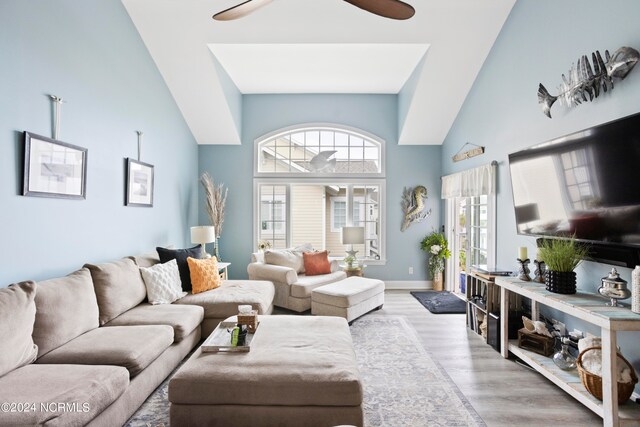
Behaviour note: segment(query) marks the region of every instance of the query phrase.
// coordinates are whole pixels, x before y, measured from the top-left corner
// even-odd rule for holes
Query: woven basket
[[[583,386],[596,398],[602,401],[603,397],[602,378],[584,369],[582,365],[582,357],[587,351],[602,349],[598,346],[590,347],[581,352],[577,358],[576,363]],[[618,404],[622,404],[630,398],[634,390],[635,384],[638,383],[638,378],[632,365],[618,352],[617,357],[626,363],[626,365],[630,368],[631,374],[632,382],[628,383],[617,382],[618,390]]]
[[[250,314],[237,314],[237,325],[247,325],[249,333],[253,333],[256,331],[258,323],[257,316],[257,310],[253,310]]]

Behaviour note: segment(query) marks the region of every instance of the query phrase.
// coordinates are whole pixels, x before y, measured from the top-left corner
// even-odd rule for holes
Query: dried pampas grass
[[[228,189],[225,189],[222,183],[216,186],[212,178],[207,171],[200,176],[200,181],[204,189],[205,195],[205,204],[206,210],[211,222],[215,229],[216,238],[219,238],[222,232],[224,219],[224,213]]]

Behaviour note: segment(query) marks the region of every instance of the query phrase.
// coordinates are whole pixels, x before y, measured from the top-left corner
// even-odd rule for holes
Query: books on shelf
[[[471,269],[473,273],[478,275],[486,279],[491,279],[498,276],[508,276],[512,275],[512,271],[504,269],[492,268],[484,264],[480,265],[472,265]]]

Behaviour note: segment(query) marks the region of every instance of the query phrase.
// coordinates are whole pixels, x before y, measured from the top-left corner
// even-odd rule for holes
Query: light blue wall
[[[197,222],[197,146],[164,82],[122,4],[119,0],[77,2],[72,0],[42,1],[3,0],[0,6],[0,161],[0,287],[18,280],[50,278],[66,274],[88,262],[99,262],[147,251],[162,243],[185,244],[189,226]],[[21,196],[23,130],[51,137],[52,109],[49,93],[65,98],[59,140],[88,148],[87,201],[26,197]],[[136,129],[144,131],[143,161],[155,165],[155,195],[153,208],[124,207],[124,157],[137,157]]]
[[[624,81],[616,81],[613,92],[602,94],[595,101],[570,109],[555,104],[551,111],[553,120],[544,116],[537,103],[536,91],[539,83],[543,83],[552,94],[557,94],[556,86],[561,82],[561,77],[580,56],[598,50],[603,54],[607,48],[611,52],[622,46],[630,46],[640,50],[640,33],[637,20],[640,15],[640,2],[633,0],[620,0],[604,2],[595,0],[519,0],[514,7],[444,143],[442,155],[443,172],[448,174],[495,160],[499,161],[497,253],[498,266],[513,268],[518,246],[528,246],[531,254],[535,247],[535,239],[517,236],[507,160],[508,154],[538,143],[640,111],[640,68],[634,69]],[[599,285],[599,278],[605,275],[610,266],[594,263],[587,263],[577,271],[580,289],[595,291]],[[486,155],[455,164],[449,159],[466,140],[486,147]],[[631,352],[637,345],[638,334],[626,334],[620,342],[626,355],[631,354],[639,368],[640,351]],[[630,281],[630,269],[621,269],[623,278]],[[568,318],[569,324],[578,325]]]
[[[369,266],[366,276],[389,280],[426,280],[426,255],[419,250],[419,242],[434,227],[440,225],[440,147],[397,146],[397,95],[243,95],[243,137],[241,146],[199,146],[199,172],[208,171],[216,182],[224,182],[229,190],[223,235],[221,241],[222,259],[233,263],[229,274],[234,278],[245,278],[250,255],[255,248],[252,235],[253,173],[254,140],[270,132],[291,125],[323,122],[355,127],[376,135],[386,141],[387,211],[387,266]],[[400,204],[403,186],[426,185],[430,193],[428,204],[434,213],[428,220],[413,226],[403,233],[399,232],[402,216]],[[205,212],[201,209],[200,220],[203,224],[208,222]],[[414,275],[408,275],[409,266],[414,266]]]

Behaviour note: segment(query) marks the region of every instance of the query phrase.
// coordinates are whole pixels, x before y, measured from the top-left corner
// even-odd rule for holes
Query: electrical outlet
[[[413,275],[414,271],[414,268],[413,267],[409,267],[409,275]]]

